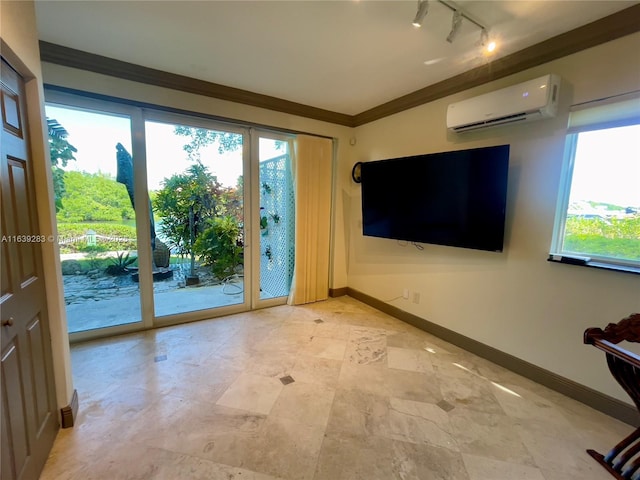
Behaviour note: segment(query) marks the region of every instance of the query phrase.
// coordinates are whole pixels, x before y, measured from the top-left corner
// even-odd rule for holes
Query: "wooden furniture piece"
[[[613,376],[616,380],[630,396],[640,412],[640,356],[616,345],[623,341],[640,343],[640,313],[634,313],[615,324],[611,323],[603,330],[599,328],[589,328],[584,333],[584,343],[592,345],[605,352],[608,365]],[[599,453],[593,450],[586,451],[614,477],[619,480],[640,480],[640,427],[622,440],[605,455]]]

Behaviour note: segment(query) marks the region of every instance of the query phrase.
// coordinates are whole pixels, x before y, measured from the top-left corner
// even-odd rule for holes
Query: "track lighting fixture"
[[[418,5],[417,12],[413,21],[412,25],[416,27],[420,27],[424,18],[428,12],[429,6],[429,0],[418,0]]]
[[[486,29],[482,27],[480,41],[481,46],[485,46],[487,44],[488,40],[488,33]]]
[[[496,47],[494,42],[488,43],[488,28],[483,24],[452,1],[448,0],[438,0],[436,1],[453,11],[452,26],[449,34],[446,39],[451,44],[459,32],[463,19],[465,19],[477,26],[481,31],[480,43],[487,46],[494,45],[492,50]],[[429,9],[429,0],[418,0],[417,12],[412,23],[415,27],[420,27]]]
[[[460,29],[462,23],[463,15],[459,10],[455,10],[453,14],[452,23],[452,27],[450,32],[446,39],[448,43],[452,43]]]

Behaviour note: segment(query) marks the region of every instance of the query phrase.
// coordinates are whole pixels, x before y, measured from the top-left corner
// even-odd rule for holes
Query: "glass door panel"
[[[244,134],[167,122],[146,120],[145,125],[148,187],[153,209],[152,224],[156,224],[153,255],[154,299],[155,317],[170,316],[246,303],[244,275],[244,191],[243,186]]]
[[[279,298],[288,296],[293,275],[295,222],[294,215],[294,197],[289,144],[287,140],[263,137],[258,140],[259,156],[259,178],[260,226],[259,300],[265,300]]]
[[[138,246],[135,215],[133,207],[133,173],[131,119],[127,116],[48,105],[46,109],[56,205],[56,213],[68,328],[70,334],[140,323],[141,315],[138,284],[132,275],[137,266],[137,254]]]
[[[76,340],[203,318],[284,303],[290,291],[294,264],[294,201],[289,137],[266,132],[251,134],[249,129],[224,126],[199,119],[88,100],[71,101],[55,94],[46,107],[56,202],[60,250],[69,331]],[[137,195],[149,194],[134,206],[134,183]]]

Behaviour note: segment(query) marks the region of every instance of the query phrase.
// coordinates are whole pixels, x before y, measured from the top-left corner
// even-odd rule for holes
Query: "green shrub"
[[[104,221],[119,221],[123,219],[134,218],[134,212],[125,185],[119,183],[108,175],[101,173],[90,174],[85,172],[71,171],[63,172],[64,192],[61,198],[61,207],[57,213],[57,220],[63,222]]]
[[[614,239],[619,238],[640,239],[640,217],[618,219],[614,218],[607,220],[596,218],[567,217],[565,230],[568,235],[596,235]]]
[[[587,218],[569,217],[566,223],[563,250],[590,255],[595,255],[607,257],[640,261],[640,217],[606,220],[595,218]]]
[[[234,274],[238,266],[242,264],[243,258],[243,248],[239,241],[240,233],[240,226],[236,219],[230,216],[216,217],[208,222],[208,227],[199,236],[194,244],[194,253],[200,256],[203,263],[210,266],[214,274],[218,279],[222,280]]]
[[[91,254],[87,258],[75,260],[76,259],[66,260],[62,260],[61,265],[62,274],[66,275],[85,274],[93,270],[104,270],[108,265],[110,259],[96,258]]]
[[[83,267],[81,262],[77,260],[72,259],[70,260],[65,260],[61,262],[61,267],[62,275],[72,275],[83,272]]]

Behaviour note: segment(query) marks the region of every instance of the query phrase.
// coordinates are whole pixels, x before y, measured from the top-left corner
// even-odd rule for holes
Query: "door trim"
[[[121,103],[110,99],[101,99],[76,93],[47,88],[45,103],[63,107],[85,109],[106,114],[125,115],[131,119],[132,141],[132,154],[136,159],[134,166],[134,190],[137,198],[147,198],[147,168],[145,122],[173,123],[234,133],[243,135],[243,173],[245,185],[252,186],[244,189],[245,221],[244,229],[245,249],[245,286],[247,291],[243,303],[177,314],[157,316],[154,310],[154,293],[151,275],[152,255],[150,249],[139,249],[141,322],[71,333],[68,340],[72,343],[212,318],[286,303],[288,297],[279,297],[260,300],[260,284],[259,273],[260,249],[259,160],[259,137],[287,141],[289,154],[293,156],[293,142],[294,134],[267,127],[255,128],[249,123],[244,124],[229,122],[195,113],[168,111],[160,106]],[[136,225],[138,244],[150,242],[150,219],[146,202],[136,202]]]
[[[152,122],[163,123],[171,125],[177,124],[191,127],[242,135],[243,139],[242,150],[243,172],[243,180],[245,185],[251,183],[251,173],[248,168],[250,161],[249,155],[250,151],[250,128],[200,117],[151,109],[142,109],[142,120]],[[245,279],[243,283],[245,293],[242,303],[180,313],[158,316],[154,310],[153,319],[153,324],[150,328],[174,325],[224,316],[247,311],[251,308],[250,299],[246,291],[249,284],[247,279],[252,267],[246,245],[245,244],[244,259],[244,271]],[[243,192],[244,212],[246,217],[248,213],[248,189],[244,187]],[[247,232],[248,222],[245,223],[244,239],[249,238]],[[150,291],[153,301],[153,286],[151,285]],[[142,194],[149,195],[146,190]],[[146,177],[144,189],[146,189]]]
[[[260,299],[261,279],[261,272],[260,268],[261,262],[261,249],[260,229],[259,227],[261,218],[260,201],[260,148],[259,144],[260,138],[283,141],[287,143],[288,154],[290,158],[293,154],[293,136],[286,134],[275,132],[271,130],[255,129],[251,128],[251,157],[252,178],[257,179],[252,183],[251,194],[251,199],[252,203],[250,224],[253,228],[253,232],[250,238],[253,246],[252,253],[252,259],[253,271],[251,277],[251,290],[252,294],[251,303],[251,309],[258,309],[287,304],[288,296],[277,297],[265,299]]]

